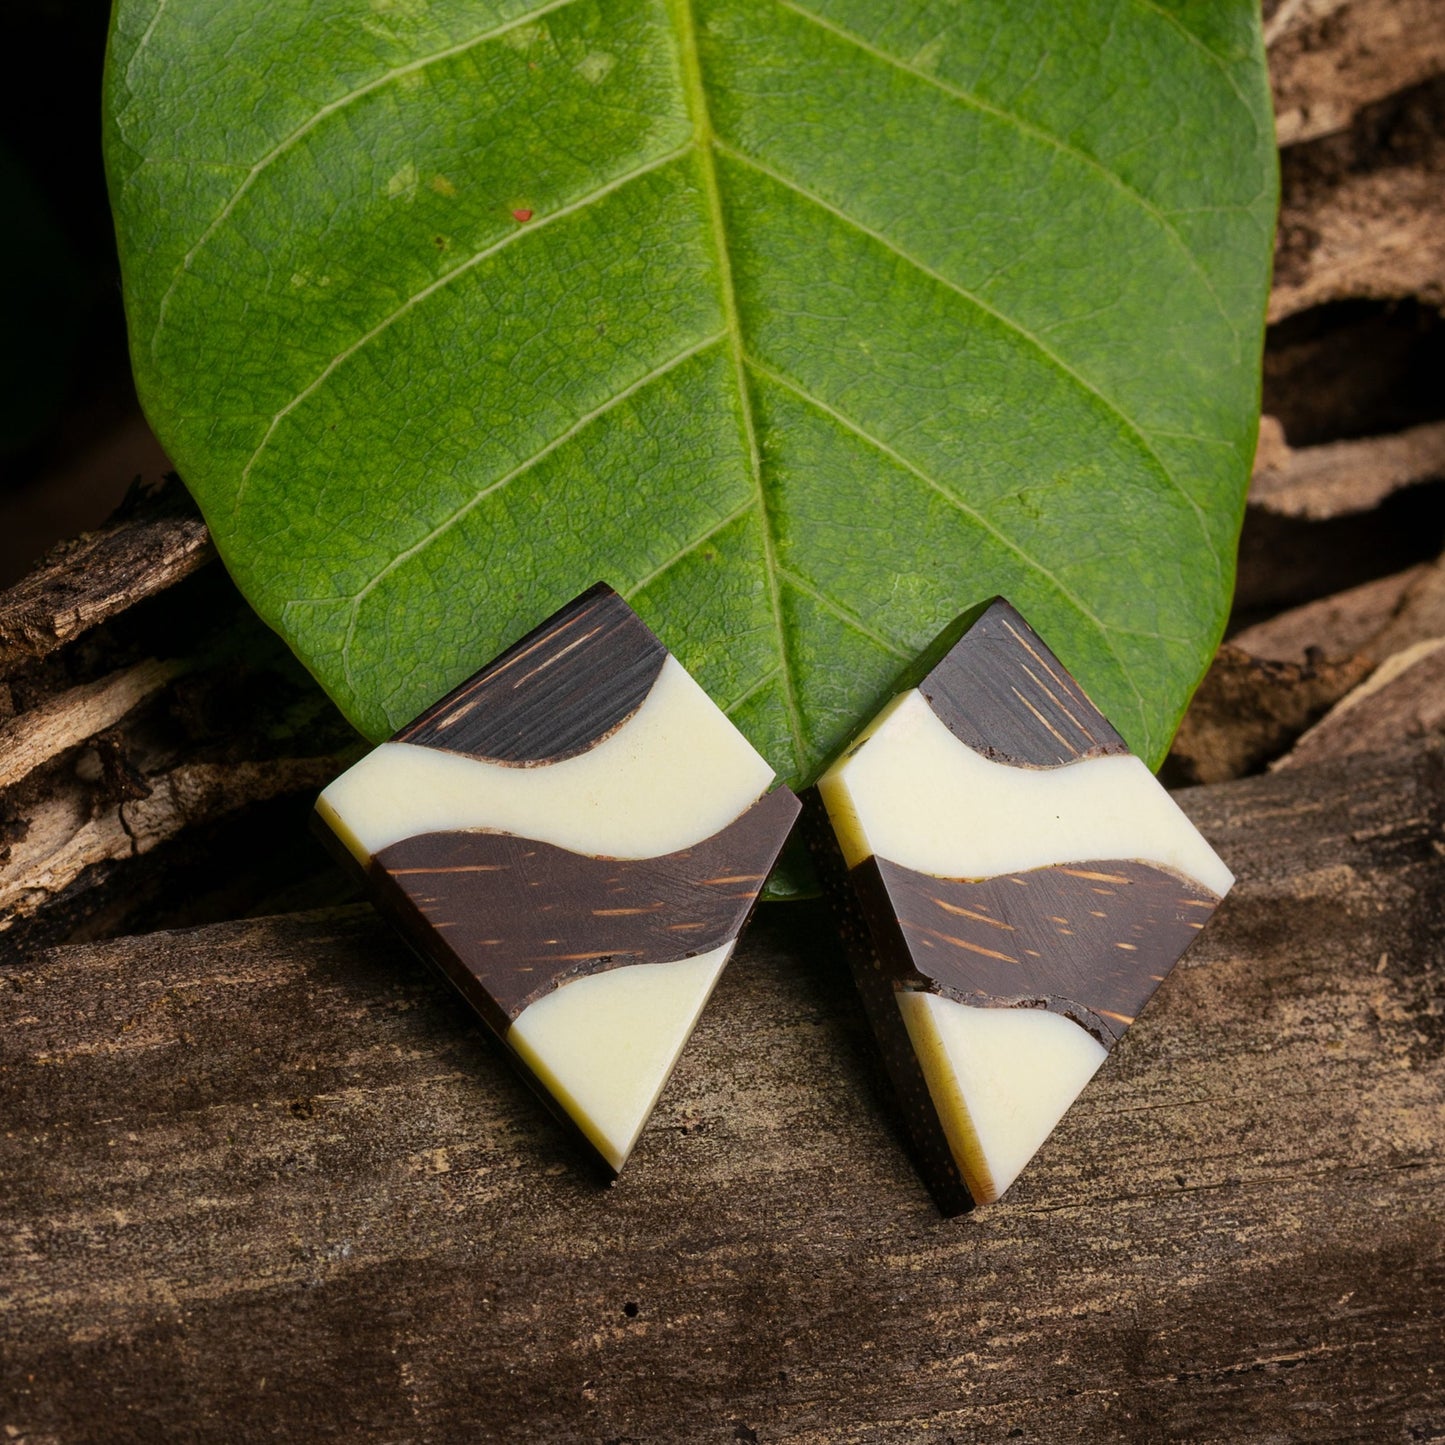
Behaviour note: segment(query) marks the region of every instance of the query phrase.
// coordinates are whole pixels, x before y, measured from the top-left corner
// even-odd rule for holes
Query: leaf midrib
[[[781,692],[795,751],[793,771],[803,768],[808,756],[782,612],[773,518],[763,480],[761,460],[731,262],[714,152],[715,140],[698,51],[693,0],[667,0],[675,22],[684,91],[692,123],[709,220],[719,268],[719,286],[759,516],[768,599],[776,635],[782,683]]]
[[[766,585],[779,661],[733,703],[734,707],[778,677],[798,766],[808,756],[782,605],[782,581],[818,602],[876,646],[896,655],[902,650],[848,614],[848,608],[780,565],[774,516],[765,482],[754,407],[753,376],[788,389],[905,469],[992,535],[1094,628],[1142,705],[1143,699],[1111,639],[1133,631],[1105,625],[1059,578],[927,471],[788,378],[781,377],[748,355],[744,342],[716,157],[720,156],[758,171],[893,253],[919,273],[948,288],[1030,344],[1040,357],[1105,406],[1145,453],[1163,481],[1192,507],[1217,571],[1223,564],[1200,507],[1164,462],[1139,424],[1028,328],[808,188],[719,138],[713,130],[698,45],[694,0],[669,0],[692,132],[690,141],[627,171],[521,232],[510,234],[453,267],[339,353],[272,417],[264,436],[244,465],[233,504],[240,508],[252,468],[282,421],[350,357],[413,307],[505,246],[589,205],[638,176],[695,152],[716,258],[724,330],[671,357],[579,419],[539,451],[481,489],[423,537],[395,557],[354,594],[341,658],[349,688],[352,645],[363,600],[388,576],[486,498],[571,438],[600,414],[712,344],[725,343],[733,364],[753,495],[628,591],[633,595],[747,510],[758,509]],[[328,102],[253,163],[239,187],[192,244],[163,295],[151,345],[165,324],[165,303],[196,256],[230,216],[257,178],[328,116],[403,76],[471,49],[570,4],[573,0],[549,0],[502,24],[390,70]],[[1156,221],[1183,250],[1217,308],[1224,312],[1197,256],[1162,211],[1104,163],[1047,130],[926,73],[792,0],[776,0],[777,6],[857,47],[860,51],[1079,160],[1116,187]],[[1218,65],[1221,59],[1175,19],[1165,15]],[[155,29],[164,0],[147,31]]]

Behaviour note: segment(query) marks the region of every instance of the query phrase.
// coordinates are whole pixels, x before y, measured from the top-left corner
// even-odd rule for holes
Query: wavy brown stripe
[[[571,978],[624,965],[677,960],[716,948],[738,936],[799,810],[798,800],[784,788],[762,797],[724,830],[689,848],[650,859],[622,860],[595,857],[507,834],[465,831],[422,834],[395,843],[374,856],[369,871],[378,895],[405,930],[501,1029],[539,996]]]
[[[1129,860],[1083,861],[972,881],[934,878],[876,856],[852,871],[855,883],[878,911],[896,918],[909,958],[893,960],[898,983],[931,986],[965,1003],[986,1005],[1039,1004],[1075,1019],[1109,1048],[1121,1036],[1207,920],[1219,900],[1205,888],[1155,865]]]
[[[570,603],[394,736],[394,741],[442,749],[488,761],[519,766],[558,762],[593,748],[630,718],[646,699],[668,655],[665,647],[614,590],[600,583]]]
[[[932,710],[960,741],[991,760],[1018,766],[1056,767],[1091,757],[1130,752],[1127,745],[1019,613],[1002,598],[988,604],[942,661],[917,685]]]

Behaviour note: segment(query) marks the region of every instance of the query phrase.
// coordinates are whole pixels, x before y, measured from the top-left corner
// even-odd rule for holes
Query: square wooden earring
[[[997,1199],[1020,1173],[1203,926],[1234,880],[1232,875],[1168,794],[1014,608],[996,598],[963,618],[950,634],[959,638],[916,684],[895,696],[823,775],[808,798],[810,844],[835,901],[855,978],[927,1181],[945,1214]]]
[[[613,1175],[622,1169],[738,939],[800,808],[792,793],[774,784],[774,771],[617,593],[601,583],[570,603],[338,778],[321,795],[316,810],[346,860],[361,871],[377,909],[460,990],[533,1086]]]

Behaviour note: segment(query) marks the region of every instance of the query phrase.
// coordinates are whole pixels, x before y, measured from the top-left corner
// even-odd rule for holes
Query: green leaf
[[[1257,415],[1258,361],[1277,184],[1255,0],[806,0],[117,0],[107,75],[108,154],[137,379],[150,420],[201,504],[236,581],[365,734],[380,738],[596,578],[620,588],[786,777],[800,782],[865,719],[901,668],[960,610],[997,591],[1018,604],[1140,753],[1157,762],[1223,627]]]

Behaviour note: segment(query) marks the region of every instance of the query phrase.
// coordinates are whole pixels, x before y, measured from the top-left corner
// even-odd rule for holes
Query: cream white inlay
[[[435,831],[485,829],[521,835],[581,853],[627,858],[653,857],[691,846],[725,828],[769,787],[774,772],[675,658],[668,657],[643,705],[621,728],[591,750],[554,764],[514,768],[408,743],[383,743],[330,785],[317,802],[321,815],[360,861],[404,838]]]
[[[1108,1055],[1102,1045],[1071,1020],[1039,1009],[970,1007],[930,993],[907,991],[896,994],[900,1009],[953,1154],[977,1203],[992,1202],[1009,1187]]]
[[[1222,897],[1234,881],[1232,874],[1141,760],[1131,756],[1105,756],[1050,769],[1021,768],[989,760],[956,739],[915,689],[895,698],[853,747],[821,778],[818,786],[849,867],[876,854],[915,871],[941,877],[982,878],[1061,863],[1114,858],[1152,862],[1188,876]]]
[[[615,1170],[621,1171],[713,989],[734,946],[729,943],[713,951],[676,962],[627,966],[571,981],[527,1007],[510,1027],[507,1040]]]

